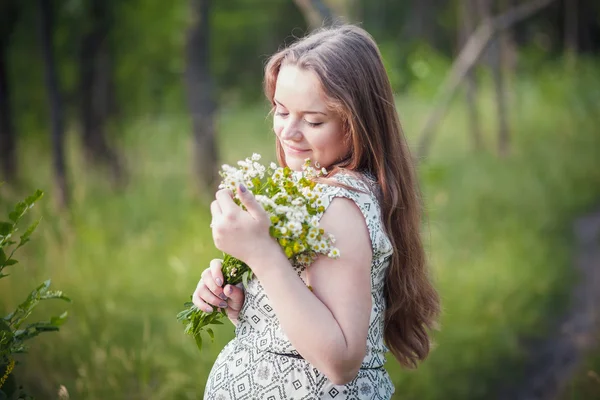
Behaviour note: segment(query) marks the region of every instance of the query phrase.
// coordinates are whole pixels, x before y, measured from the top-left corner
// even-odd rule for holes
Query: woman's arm
[[[363,215],[354,202],[345,198],[335,198],[322,217],[321,226],[325,231],[334,235],[341,255],[339,260],[321,256],[308,268],[309,284],[314,288],[312,293],[292,269],[289,261],[280,249],[263,252],[264,256],[250,265],[266,291],[283,329],[292,344],[304,358],[323,373],[335,384],[345,384],[355,377],[365,356],[367,335],[371,308],[370,273],[372,252],[369,235]]]

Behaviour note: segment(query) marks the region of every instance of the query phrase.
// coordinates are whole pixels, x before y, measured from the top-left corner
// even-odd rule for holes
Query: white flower
[[[328,257],[333,258],[338,258],[340,257],[340,253],[338,249],[336,248],[332,248],[327,255]]]
[[[279,215],[285,215],[288,211],[288,207],[281,205],[277,205],[275,208],[275,212]]]
[[[295,221],[289,221],[287,224],[287,229],[293,233],[294,234],[300,234],[302,231],[302,225],[299,223]]]

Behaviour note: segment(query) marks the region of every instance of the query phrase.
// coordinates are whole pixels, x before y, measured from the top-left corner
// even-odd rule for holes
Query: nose
[[[282,127],[280,135],[280,138],[284,140],[289,140],[296,141],[302,139],[302,134],[299,128],[298,120],[297,122],[294,118],[289,118],[282,122]]]

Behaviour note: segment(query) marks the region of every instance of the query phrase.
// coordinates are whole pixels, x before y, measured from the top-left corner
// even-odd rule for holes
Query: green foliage
[[[476,399],[493,397],[499,385],[519,379],[522,362],[528,355],[527,339],[544,336],[551,328],[549,321],[561,310],[574,277],[571,271],[571,219],[599,202],[599,186],[597,118],[599,102],[582,107],[582,99],[594,99],[600,88],[596,68],[583,68],[578,76],[567,76],[560,65],[548,65],[534,74],[518,74],[510,107],[513,153],[507,159],[497,159],[494,150],[496,123],[493,89],[487,80],[481,84],[480,110],[486,151],[472,152],[468,132],[467,113],[459,95],[442,124],[430,158],[421,162],[420,175],[427,210],[424,237],[444,306],[444,316],[430,358],[415,371],[404,371],[389,357],[388,370],[397,387],[398,399]],[[35,272],[14,268],[12,286],[0,291],[0,303],[21,299],[18,293],[49,273],[76,301],[69,311],[74,321],[61,327],[62,344],[41,335],[36,343],[40,350],[27,356],[19,376],[26,382],[38,382],[40,376],[46,377],[34,394],[41,398],[53,398],[60,383],[66,385],[73,398],[110,399],[117,393],[125,398],[194,399],[203,392],[207,375],[220,350],[233,336],[233,327],[228,322],[213,329],[215,343],[199,352],[172,317],[181,308],[181,299],[191,294],[210,259],[222,256],[214,248],[209,226],[211,218],[208,205],[200,200],[191,177],[192,156],[190,139],[181,134],[187,122],[178,113],[137,120],[121,133],[131,169],[131,186],[117,195],[91,171],[86,172],[76,147],[71,147],[75,201],[67,224],[63,215],[43,208],[45,234],[25,247],[21,259],[37,266]],[[219,114],[219,140],[223,162],[232,163],[253,152],[275,157],[268,108],[262,104],[222,108]],[[398,98],[398,109],[411,144],[432,107],[430,97],[411,93]],[[32,185],[45,185],[51,181],[34,167],[50,161],[50,152],[41,144],[29,143],[22,162]]]
[[[32,291],[23,302],[18,305],[15,310],[0,319],[0,399],[17,397],[24,398],[21,388],[16,388],[12,374],[15,363],[14,355],[27,352],[26,342],[42,333],[57,331],[62,324],[66,321],[67,313],[52,317],[49,321],[35,322],[24,325],[40,301],[52,299],[58,299],[70,301],[62,292],[50,290],[50,280],[47,280]],[[40,220],[33,222],[20,237],[18,243],[13,239],[18,230],[18,226],[26,214],[42,196],[43,192],[39,190],[32,195],[17,204],[8,216],[10,222],[0,222],[0,279],[8,277],[4,270],[9,266],[13,266],[18,262],[14,257],[15,252],[27,243],[38,225]]]

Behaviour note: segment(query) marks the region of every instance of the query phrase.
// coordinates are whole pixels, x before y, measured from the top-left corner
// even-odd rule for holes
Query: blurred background
[[[591,277],[598,277],[598,258],[583,256],[600,247],[599,225],[593,216],[600,210],[600,8],[598,0],[193,0],[170,2],[147,0],[1,0],[0,5],[0,163],[1,169],[0,210],[4,219],[13,204],[38,188],[47,193],[31,212],[30,219],[43,217],[39,227],[0,286],[0,314],[5,315],[45,278],[73,300],[71,304],[44,302],[32,317],[41,318],[67,310],[70,318],[59,332],[40,336],[14,370],[15,378],[38,399],[57,399],[61,384],[73,399],[200,399],[208,373],[221,347],[234,336],[229,322],[218,330],[216,340],[200,353],[175,319],[211,259],[220,256],[211,243],[209,206],[220,166],[258,152],[268,161],[275,159],[268,105],[261,92],[263,66],[270,54],[314,29],[335,20],[359,24],[373,35],[380,47],[396,96],[398,111],[418,164],[426,215],[422,230],[444,312],[431,357],[416,371],[402,370],[391,356],[387,365],[399,399],[462,399],[523,398],[600,399],[600,352],[596,317],[600,304]],[[575,228],[586,227],[583,239]]]

